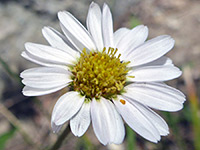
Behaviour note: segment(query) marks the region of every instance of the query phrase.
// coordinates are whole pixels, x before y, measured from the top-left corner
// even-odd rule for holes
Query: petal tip
[[[57,14],[57,15],[59,19],[60,20],[63,16],[64,15],[66,14],[66,11],[59,11]]]
[[[25,48],[27,48],[30,44],[30,42],[27,42],[24,44]]]
[[[42,32],[44,30],[48,30],[50,28],[46,26],[45,25],[42,29]]]
[[[24,45],[26,50],[30,49],[32,46],[37,45],[35,44],[30,42],[26,42]]]
[[[92,1],[90,5],[91,8],[95,5],[97,4],[93,1]]]
[[[21,54],[22,57],[25,57],[26,53],[24,50]]]
[[[147,33],[148,31],[148,27],[146,26],[144,26],[144,29]]]
[[[109,8],[107,4],[107,3],[104,2],[103,7],[103,9],[108,8]]]
[[[19,76],[21,77],[19,78],[24,78],[24,72],[25,71],[21,72]]]
[[[178,68],[177,69],[177,78],[181,76],[182,75],[182,71]]]
[[[28,97],[31,96],[32,96],[32,95],[23,89],[22,92],[23,95]]]

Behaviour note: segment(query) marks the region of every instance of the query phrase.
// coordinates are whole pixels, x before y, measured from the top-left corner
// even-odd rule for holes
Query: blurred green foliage
[[[10,130],[6,132],[1,135],[0,136],[0,150],[4,150],[7,142],[13,137],[16,130],[15,128],[11,128]]]
[[[138,17],[132,16],[131,17],[129,20],[130,20],[129,23],[130,28],[133,28],[137,26],[138,25],[142,24],[139,19],[136,18]]]
[[[76,150],[81,150],[79,149],[86,150],[96,150],[97,148],[96,149],[95,145],[92,144],[90,140],[90,138],[89,140],[87,134],[85,134],[81,137],[80,137],[76,145]]]

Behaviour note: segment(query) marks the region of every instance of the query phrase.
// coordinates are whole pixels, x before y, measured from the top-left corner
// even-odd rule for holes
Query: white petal
[[[163,36],[159,36],[146,42],[132,51],[130,53],[127,57],[127,60],[131,61],[130,65],[129,63],[129,67],[134,66],[136,66],[144,64],[155,60],[159,58],[164,55],[172,49],[174,45],[174,41],[170,36],[164,35]]]
[[[125,91],[126,91],[123,95],[135,101],[137,101],[145,105],[153,108],[156,109],[167,111],[177,111],[183,108],[183,103],[185,100],[185,96],[179,91],[175,89],[164,84],[158,83],[134,83],[125,87]]]
[[[135,48],[144,43],[147,38],[148,34],[148,29],[147,27],[143,25],[140,25],[134,28],[125,35],[119,42],[116,46],[121,54],[122,54],[121,56],[123,60],[126,60],[127,55],[128,57],[129,52],[134,50]]]
[[[92,102],[91,107],[91,111],[92,123],[94,131],[97,137],[101,143],[105,145],[113,143],[115,144],[119,144],[123,141],[125,133],[123,122],[120,116],[116,110],[112,102],[103,98],[99,99],[101,100],[97,100],[93,99]]]
[[[165,56],[164,56],[160,57],[160,58],[149,63],[134,67],[133,68],[149,66],[174,66],[172,60],[169,58]]]
[[[106,6],[108,5],[104,3],[103,7],[102,18],[102,28],[103,34],[104,46],[108,48],[109,47],[114,47],[113,29],[113,24],[112,15],[108,6]]]
[[[78,92],[74,92],[73,91],[69,92],[65,93],[67,94],[62,95],[56,103],[53,110],[52,115],[52,119],[51,117],[52,122],[54,122],[57,126],[60,125],[61,125],[70,119],[79,111],[81,107],[84,102],[85,97],[80,95]]]
[[[67,75],[68,79],[71,74],[68,70],[62,68],[50,67],[37,67],[35,68],[28,69],[24,71],[20,74],[20,77],[25,78],[33,78],[47,75],[51,76],[58,75]]]
[[[169,134],[169,129],[167,123],[157,114],[153,111],[147,107],[139,103],[134,101],[130,101],[135,107],[143,113],[156,128],[159,132],[159,134],[165,136]]]
[[[92,36],[98,50],[101,51],[102,51],[104,47],[103,42],[102,31],[101,22],[102,14],[101,16],[101,11],[99,5],[93,2],[90,5],[89,12],[88,10],[87,23],[86,21],[88,30]]]
[[[90,50],[95,50],[96,48],[93,41],[92,40],[90,35],[83,25],[72,15],[69,12],[63,11],[62,12],[58,12],[58,17],[60,21],[69,32],[76,38],[80,41],[81,44],[82,42],[83,47],[84,47]]]
[[[58,133],[62,127],[64,125],[58,125],[58,126],[53,122],[51,122],[51,126],[53,131],[53,133]]]
[[[37,88],[45,89],[46,88],[54,88],[65,85],[66,86],[72,81],[71,77],[71,73],[68,71],[62,68],[58,68],[42,67],[37,67],[39,68],[34,68],[28,69],[24,71],[20,74],[20,77],[24,78],[22,81],[22,83],[30,87]]]
[[[85,133],[89,126],[91,121],[90,112],[90,104],[92,103],[88,102],[85,102],[82,106],[78,113],[70,120],[70,124],[71,130],[74,135],[79,137],[83,135]]]
[[[124,99],[120,96],[118,96],[118,99],[113,101],[116,106],[118,111],[122,116],[125,121],[133,130],[146,139],[152,142],[158,143],[156,142],[160,140],[160,135],[157,129],[156,128],[149,120],[136,106],[132,104],[127,101],[125,101],[125,104],[120,102],[120,99]]]
[[[131,67],[131,70],[135,70],[139,68],[146,67],[158,67],[169,66],[173,67],[174,65],[171,59],[165,56],[164,56],[160,57],[160,58],[149,63],[148,63],[134,67]]]
[[[180,76],[183,73],[177,67],[173,66],[146,66],[142,67],[138,67],[138,68],[133,70],[128,73],[128,76],[134,76],[134,78],[129,78],[130,81],[137,82],[158,82],[170,80],[174,79]]]
[[[33,55],[26,51],[23,51],[21,54],[21,56],[30,61],[43,66],[50,67],[55,67],[67,69],[68,67],[68,66],[61,64],[55,64],[55,63],[48,60],[45,60],[39,57]]]
[[[85,48],[87,48],[76,38],[78,37],[76,37],[67,30],[67,28],[65,28],[65,26],[61,23],[60,22],[60,26],[63,32],[67,38],[73,46],[74,48],[75,46],[75,49],[79,51],[81,53],[83,52],[81,51]]]
[[[37,58],[42,59],[45,61],[56,64],[67,65],[74,65],[74,64],[76,61],[76,56],[73,56],[73,54],[71,54],[64,52],[61,50],[48,46],[38,44],[30,43],[26,43],[25,46],[26,50],[32,55],[36,56]],[[78,52],[76,53],[78,57]]]
[[[44,27],[42,30],[43,35],[47,41],[48,41],[51,46],[67,52],[70,53],[74,53],[74,49],[75,49],[72,45],[67,39],[67,38],[60,33],[54,29],[50,27]]]
[[[168,94],[173,94],[171,95],[178,96],[179,94],[180,97],[176,100],[178,100],[183,103],[184,101],[185,103],[186,98],[185,100],[186,97],[182,92],[177,89],[167,85],[168,84],[166,84],[162,82],[158,83],[152,83],[155,85],[159,86],[160,91],[161,90],[165,90]]]
[[[39,88],[36,88],[25,86],[22,91],[23,95],[28,96],[39,96],[49,94],[57,91],[65,87],[66,87],[66,85],[62,85],[64,86],[61,86],[53,88],[47,88],[43,89]]]
[[[124,28],[119,28],[118,30],[114,32],[114,42],[115,48],[117,44],[118,46],[119,41],[125,36],[129,33],[130,29],[123,27]]]

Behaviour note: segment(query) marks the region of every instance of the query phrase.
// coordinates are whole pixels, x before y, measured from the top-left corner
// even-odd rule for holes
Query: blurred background
[[[80,138],[75,137],[70,133],[65,140],[59,150],[94,150],[118,149],[122,150],[200,150],[200,111],[199,107],[200,85],[200,0],[107,0],[107,1],[99,0],[97,3],[101,5],[105,2],[111,7],[114,19],[114,29],[121,27],[125,27],[132,28],[140,24],[146,24],[149,28],[149,39],[164,34],[172,35],[176,42],[174,49],[167,54],[183,72],[183,75],[178,79],[168,82],[168,84],[180,90],[187,96],[187,100],[184,105],[184,109],[174,113],[158,112],[167,122],[170,128],[170,133],[167,137],[163,137],[161,141],[157,144],[149,142],[137,135],[127,127],[127,133],[126,138],[123,144],[118,146],[112,145],[106,147],[101,145],[95,136],[91,126],[84,136]],[[21,92],[23,86],[18,76],[20,72],[35,65],[19,56],[24,49],[24,42],[31,42],[47,44],[41,33],[42,26],[50,26],[60,31],[59,23],[57,17],[57,12],[61,10],[65,10],[69,11],[85,25],[85,21],[89,5],[92,0],[0,0],[0,150],[18,150],[47,149],[54,145],[60,134],[52,134],[50,123],[52,109],[60,94],[59,92],[45,96],[37,97],[24,97]]]

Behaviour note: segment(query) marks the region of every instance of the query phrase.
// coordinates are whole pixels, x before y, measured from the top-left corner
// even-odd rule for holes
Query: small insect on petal
[[[126,103],[126,101],[122,99],[120,99],[120,101],[124,106]]]

